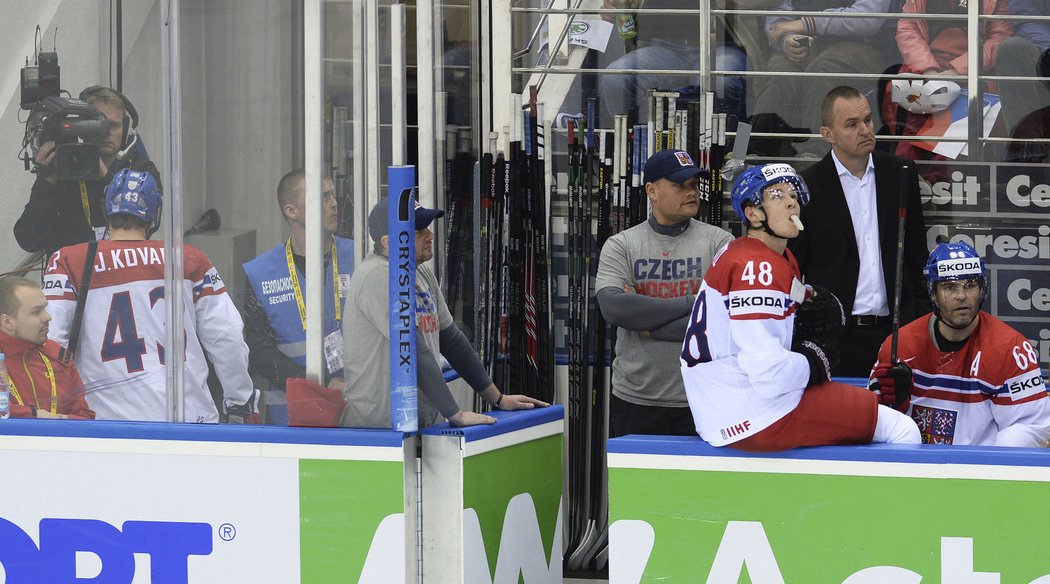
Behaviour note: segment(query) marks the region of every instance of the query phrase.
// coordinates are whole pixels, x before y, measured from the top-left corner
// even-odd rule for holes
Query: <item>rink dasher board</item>
[[[240,582],[285,584],[330,582],[349,577],[356,582],[402,582],[416,556],[414,522],[406,528],[404,516],[415,517],[415,436],[390,431],[94,421],[0,420],[0,463],[19,472],[2,474],[0,488],[34,494],[0,506],[0,528],[6,541],[19,540],[22,546],[6,546],[0,554],[8,584],[90,578],[101,573],[105,581],[185,583]]]
[[[981,463],[968,464],[956,463],[914,463],[879,461],[799,459],[760,459],[741,457],[703,457],[609,453],[609,466],[622,469],[654,469],[788,474],[951,479],[978,479],[1050,482],[1050,466],[1015,466]]]
[[[423,503],[423,581],[429,584],[492,584],[496,583],[557,584],[562,583],[562,516],[561,512],[564,409],[561,405],[514,412],[493,411],[488,413],[498,419],[495,425],[453,429],[445,423],[421,431],[423,452],[422,477]]]
[[[954,446],[895,446],[883,445],[807,448],[777,454],[749,454],[708,445],[696,437],[634,437],[609,440],[610,554],[610,584],[671,581],[736,582],[746,574],[754,582],[820,582],[849,584],[986,581],[1050,584],[1050,558],[1034,551],[1050,518],[1050,450]]]

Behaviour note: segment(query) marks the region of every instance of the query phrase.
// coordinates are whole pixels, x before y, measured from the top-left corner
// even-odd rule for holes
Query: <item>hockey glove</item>
[[[910,404],[910,400],[913,383],[913,376],[911,368],[905,363],[899,361],[895,364],[881,363],[876,364],[868,388],[879,396],[879,403],[889,406],[902,412],[906,412]]]
[[[227,422],[231,424],[261,424],[262,422],[258,407],[258,399],[261,394],[260,390],[253,389],[251,396],[245,404],[233,404],[228,401],[226,403]]]
[[[800,341],[813,341],[826,347],[839,341],[839,336],[845,327],[845,318],[842,306],[837,297],[829,290],[820,286],[812,286],[812,294],[808,293],[805,301],[800,304],[795,314],[795,324],[794,337]]]
[[[810,376],[806,387],[808,388],[825,381],[829,380],[831,376],[831,364],[825,352],[821,346],[811,341],[802,341],[793,348],[793,351],[801,354],[806,357],[810,367]]]

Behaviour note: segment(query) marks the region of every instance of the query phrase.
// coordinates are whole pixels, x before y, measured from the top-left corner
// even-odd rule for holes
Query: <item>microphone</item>
[[[220,228],[221,224],[221,218],[216,209],[208,209],[193,226],[184,232],[184,237],[194,234],[199,233],[216,230]]]

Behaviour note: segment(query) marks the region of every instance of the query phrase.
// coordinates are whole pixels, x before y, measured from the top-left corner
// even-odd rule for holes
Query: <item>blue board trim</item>
[[[466,442],[476,441],[564,419],[564,407],[560,405],[554,405],[543,408],[538,408],[530,410],[504,411],[491,411],[486,414],[498,419],[496,424],[474,426],[463,428],[456,428],[445,422],[425,429],[419,433],[425,435],[452,435],[464,437]]]
[[[275,426],[107,421],[68,421],[21,419],[0,420],[0,435],[19,436],[152,440],[198,441],[202,442],[275,443],[347,446],[401,447],[405,438],[411,434],[385,430],[329,428],[291,428]]]
[[[654,436],[633,435],[608,440],[608,453],[613,454],[633,454],[683,456],[842,461],[914,463],[923,464],[956,464],[1022,466],[1041,467],[1050,466],[1050,450],[1035,448],[1015,448],[980,446],[912,445],[875,444],[859,446],[832,446],[801,448],[778,453],[746,453],[726,447],[717,448],[711,446],[698,437]]]

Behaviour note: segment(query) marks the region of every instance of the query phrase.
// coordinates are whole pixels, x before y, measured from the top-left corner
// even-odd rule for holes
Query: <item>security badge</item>
[[[328,373],[331,374],[344,368],[344,345],[342,331],[336,330],[325,337],[323,343],[323,347]]]

